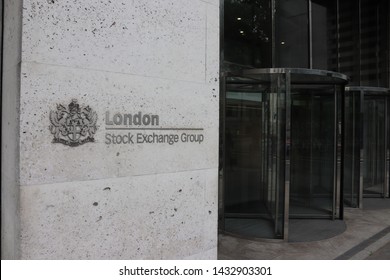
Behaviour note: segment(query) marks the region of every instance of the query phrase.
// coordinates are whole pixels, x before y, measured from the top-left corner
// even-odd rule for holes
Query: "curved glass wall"
[[[390,153],[389,133],[390,127],[389,123],[390,117],[389,106],[390,94],[389,89],[385,88],[371,87],[346,87],[345,118],[345,129],[346,134],[345,149],[345,175],[344,179],[345,187],[345,201],[349,206],[356,207],[362,207],[362,201],[363,197],[385,197],[389,196],[389,179],[390,165],[389,161]]]
[[[334,72],[305,69],[283,68],[245,70],[237,74],[230,74],[225,77],[225,89],[223,117],[223,175],[222,220],[221,227],[226,232],[254,238],[267,238],[288,239],[288,218],[338,218],[342,216],[341,184],[340,180],[341,172],[341,97],[347,80],[345,76]]]

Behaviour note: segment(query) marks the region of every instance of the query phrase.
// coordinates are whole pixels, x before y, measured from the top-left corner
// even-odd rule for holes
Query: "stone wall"
[[[158,0],[154,1],[132,0],[113,1],[105,0],[75,1],[71,0],[23,0],[22,51],[20,101],[20,188],[21,259],[151,259],[216,258],[217,234],[218,119],[219,107],[219,0]],[[81,109],[88,107],[97,114],[97,130],[93,137],[95,141],[76,146],[53,143],[55,137],[49,129],[53,123],[49,114],[56,114],[60,104],[71,116],[69,104],[76,99]],[[112,130],[108,124],[107,111],[112,116],[116,114],[148,114],[159,115],[159,125],[154,127],[138,125],[125,126],[133,130]],[[174,144],[137,142],[137,138],[154,133],[160,135],[178,135],[180,140]],[[134,134],[134,143],[115,144],[106,138]],[[203,135],[202,143],[186,141],[188,134]]]
[[[4,0],[4,12],[2,66],[2,131],[1,160],[1,253],[2,259],[18,259],[20,256],[20,222],[19,218],[20,208],[19,199],[20,195],[19,180],[19,131],[20,75],[21,47],[22,11],[21,0]]]

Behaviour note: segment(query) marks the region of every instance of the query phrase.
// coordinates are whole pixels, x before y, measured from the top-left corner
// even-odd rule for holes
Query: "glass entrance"
[[[387,97],[384,95],[372,94],[366,93],[364,100],[364,114],[363,147],[364,145],[363,154],[363,197],[385,197],[388,192],[388,182],[387,177],[388,169],[387,154],[388,150],[387,145]]]
[[[297,85],[292,87],[291,125],[292,129],[291,178],[290,201],[290,217],[293,218],[331,218],[334,216],[335,206],[334,195],[336,191],[335,180],[335,132],[335,121],[336,117],[335,98],[335,88],[331,85],[316,85],[313,91],[313,86],[301,85]]]
[[[236,77],[228,77],[226,82],[225,111],[225,158],[224,162],[225,178],[224,198],[225,227],[229,232],[241,234],[249,237],[274,238],[283,238],[284,230],[284,205],[285,201],[284,190],[281,186],[284,182],[280,170],[284,169],[284,145],[285,133],[282,128],[285,122],[283,108],[280,106],[285,94],[282,90],[284,86],[276,89],[276,84],[285,84],[275,79],[275,86],[270,81],[266,81],[261,84],[254,80]]]
[[[386,197],[389,193],[389,178],[390,166],[389,158],[390,154],[389,123],[390,116],[389,107],[390,97],[388,88],[351,86],[346,88],[345,99],[345,149],[344,174],[345,193],[344,200],[347,206],[363,208],[363,197]]]
[[[363,167],[363,105],[364,91],[362,91],[360,87],[346,87],[344,99],[345,112],[344,117],[344,165],[344,201],[346,206],[362,208],[363,183],[362,169]]]
[[[341,142],[340,99],[346,79],[343,75],[327,71],[303,69],[259,69],[247,70],[235,75],[225,76],[225,95],[223,109],[223,169],[223,197],[221,212],[222,219],[221,226],[225,232],[253,238],[288,239],[288,218],[335,218],[341,214],[339,205],[340,201],[340,148]]]

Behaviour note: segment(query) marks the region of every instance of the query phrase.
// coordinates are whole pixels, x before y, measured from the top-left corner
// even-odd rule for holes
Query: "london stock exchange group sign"
[[[108,145],[139,144],[166,144],[173,145],[177,143],[196,143],[200,144],[204,142],[203,128],[185,127],[168,127],[160,126],[160,116],[153,114],[144,114],[140,112],[134,114],[126,113],[116,113],[112,116],[108,110],[105,116],[105,136],[104,143]],[[61,104],[57,104],[57,110],[50,111],[50,131],[54,137],[52,143],[61,143],[68,146],[75,147],[90,142],[95,142],[94,135],[97,130],[97,113],[89,106],[80,106],[77,100],[73,99],[67,106]]]

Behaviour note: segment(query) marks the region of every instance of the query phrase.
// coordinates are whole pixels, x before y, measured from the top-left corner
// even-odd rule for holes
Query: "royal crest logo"
[[[57,103],[57,111],[50,111],[50,120],[51,124],[49,128],[51,133],[54,135],[53,143],[61,143],[73,147],[81,145],[88,142],[94,142],[94,135],[97,129],[96,123],[97,121],[97,114],[89,106],[85,107],[81,107],[76,99],[73,99],[71,103],[66,107],[63,105]]]

